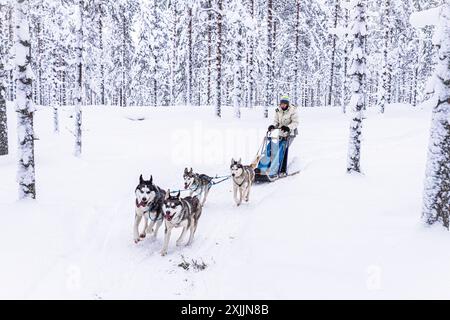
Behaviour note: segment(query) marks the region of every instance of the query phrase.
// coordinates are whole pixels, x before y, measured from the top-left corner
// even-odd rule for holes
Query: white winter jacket
[[[285,110],[285,111],[278,107],[275,111],[274,121],[273,125],[279,130],[282,126],[286,126],[290,128],[290,135],[295,135],[297,134],[298,120],[297,108],[293,105],[289,105],[288,109]]]

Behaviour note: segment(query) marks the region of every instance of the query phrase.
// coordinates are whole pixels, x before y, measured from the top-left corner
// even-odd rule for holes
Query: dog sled
[[[258,183],[272,182],[282,178],[283,178],[297,174],[301,171],[296,171],[288,173],[287,170],[287,151],[293,139],[291,136],[286,137],[280,136],[280,130],[277,129],[267,133],[252,165],[254,167],[255,175],[255,182]]]

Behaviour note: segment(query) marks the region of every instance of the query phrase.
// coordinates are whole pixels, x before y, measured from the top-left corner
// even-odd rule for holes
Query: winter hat
[[[280,104],[283,103],[287,104],[288,106],[289,104],[289,96],[285,95],[283,96],[282,96],[280,100]]]

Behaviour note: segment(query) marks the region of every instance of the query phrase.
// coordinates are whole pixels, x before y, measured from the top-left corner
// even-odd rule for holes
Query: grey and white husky
[[[189,228],[190,234],[189,239],[186,245],[190,245],[192,243],[195,232],[197,228],[198,222],[202,212],[202,207],[198,198],[194,196],[193,197],[189,196],[184,198],[180,198],[180,192],[174,196],[170,195],[170,191],[168,189],[163,204],[163,208],[165,224],[165,233],[164,244],[161,253],[162,256],[166,255],[171,234],[173,228],[183,227],[182,232],[176,243],[177,247],[181,245],[186,232]]]
[[[197,196],[200,200],[202,208],[205,203],[210,190],[212,185],[212,178],[205,174],[200,174],[194,173],[191,167],[189,171],[186,167],[183,175],[185,189],[190,189],[190,196]]]
[[[136,197],[135,204],[135,218],[133,232],[135,244],[143,238],[145,238],[146,234],[150,234],[153,232],[153,238],[156,238],[159,229],[163,221],[163,215],[162,206],[166,192],[157,186],[153,184],[153,179],[151,175],[150,180],[144,180],[141,174],[140,176],[138,184],[135,190]],[[139,234],[139,225],[143,217],[145,222],[143,232]],[[156,224],[154,232],[153,228]],[[150,225],[147,221],[150,220]]]
[[[255,178],[254,168],[251,166],[246,166],[241,164],[241,158],[237,161],[232,158],[230,167],[233,184],[233,188],[234,200],[237,206],[241,204],[243,200],[248,203],[249,197],[252,184]]]

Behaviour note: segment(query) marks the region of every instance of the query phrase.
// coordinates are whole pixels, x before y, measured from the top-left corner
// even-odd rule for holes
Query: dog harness
[[[238,184],[238,187],[242,187],[242,186],[245,182],[245,178],[242,182],[241,184],[240,182],[240,184],[236,182],[236,181],[233,177],[234,184],[235,182],[237,186]]]
[[[157,212],[158,210],[159,200],[161,199],[154,199],[150,205],[148,205],[148,202],[143,202],[143,201],[139,203],[137,199],[136,199],[135,203],[137,208],[147,208],[143,211],[144,215],[145,213],[149,213],[149,215],[148,216],[151,221],[155,222],[163,219],[163,215],[161,215],[155,219],[152,218],[150,214],[150,212]]]

